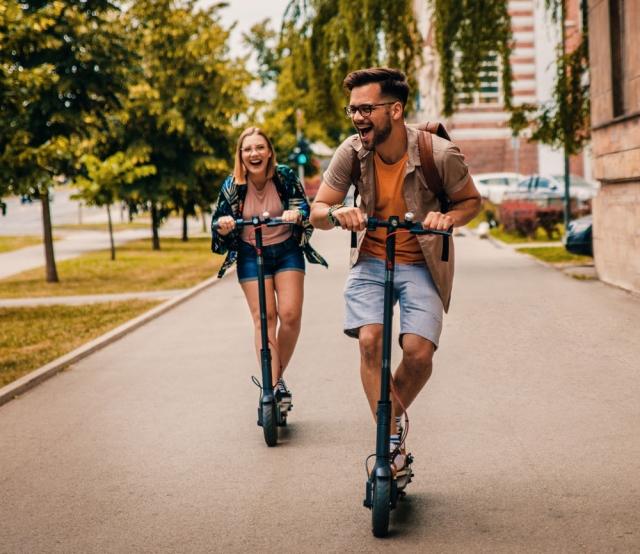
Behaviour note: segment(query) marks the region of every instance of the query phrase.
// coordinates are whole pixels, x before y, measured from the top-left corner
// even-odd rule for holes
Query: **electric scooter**
[[[396,236],[398,232],[406,232],[416,235],[434,234],[443,236],[442,261],[448,261],[449,241],[451,230],[445,231],[424,229],[421,224],[414,222],[414,214],[407,212],[402,222],[398,216],[392,216],[386,221],[371,217],[367,218],[367,230],[373,231],[378,228],[387,228],[386,242],[385,279],[383,325],[383,342],[381,372],[381,389],[376,414],[376,446],[374,467],[368,474],[365,497],[363,504],[372,511],[372,531],[374,536],[383,537],[388,535],[390,511],[395,508],[398,498],[405,494],[404,488],[409,484],[413,475],[410,466],[412,459],[408,453],[404,471],[394,475],[391,468],[390,449],[390,432],[391,412],[390,389],[392,384],[391,371],[391,356],[395,261],[395,250]]]
[[[271,368],[272,360],[268,334],[263,252],[262,233],[263,226],[272,227],[283,225],[295,225],[290,222],[285,222],[280,218],[270,218],[269,213],[264,211],[262,218],[255,216],[248,220],[239,219],[235,220],[236,227],[240,229],[252,225],[255,229],[255,234],[258,275],[258,284],[261,337],[261,348],[260,353],[262,380],[261,384],[255,377],[252,378],[254,382],[261,390],[258,408],[258,417],[257,424],[262,427],[266,444],[271,447],[277,445],[278,433],[277,427],[286,426],[288,413],[293,407],[289,397],[282,398],[274,393]],[[217,223],[212,227],[217,228]]]

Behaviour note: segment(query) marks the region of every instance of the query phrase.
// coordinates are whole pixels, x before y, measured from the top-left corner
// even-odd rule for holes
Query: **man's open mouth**
[[[373,126],[369,125],[370,126],[358,126],[357,129],[359,133],[362,140],[367,140],[371,138],[371,135],[373,130]]]

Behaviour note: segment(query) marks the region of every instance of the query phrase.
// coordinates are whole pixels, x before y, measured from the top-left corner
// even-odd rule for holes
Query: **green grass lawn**
[[[4,253],[26,247],[36,245],[42,243],[42,238],[38,236],[0,236],[0,253]]]
[[[537,228],[534,237],[523,237],[519,234],[506,231],[500,226],[490,230],[490,235],[495,238],[509,244],[514,244],[532,242],[551,242],[545,231],[541,228]],[[559,224],[559,232],[555,232],[551,241],[560,241],[563,233],[563,226]]]
[[[593,258],[589,256],[576,255],[569,252],[562,246],[553,247],[527,247],[517,248],[518,251],[524,253],[529,254],[543,261],[550,263],[573,263],[577,265],[584,264],[593,264]]]
[[[111,261],[109,251],[100,251],[57,263],[60,283],[45,283],[43,268],[31,270],[0,280],[0,298],[34,297],[68,295],[97,294],[188,288],[217,273],[224,257],[210,253],[210,238],[202,237],[183,242],[177,238],[162,238],[160,251],[152,251],[150,240],[133,241],[117,248],[115,261]]]
[[[134,300],[125,302],[115,302],[74,306],[65,306],[61,305],[40,307],[0,308],[0,387],[5,385],[112,329],[157,305],[159,301],[148,301]]]

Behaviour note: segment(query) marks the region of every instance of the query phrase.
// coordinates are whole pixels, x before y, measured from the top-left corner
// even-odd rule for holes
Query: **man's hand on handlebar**
[[[234,218],[230,216],[221,216],[217,221],[217,231],[221,236],[225,236],[229,234],[236,226]]]
[[[365,229],[367,225],[366,215],[357,207],[349,207],[345,206],[334,211],[332,213],[333,218],[339,223],[342,228],[351,231],[361,231]]]
[[[450,229],[453,227],[454,223],[453,219],[448,214],[444,214],[440,212],[429,212],[425,218],[422,223],[423,228],[428,229],[445,231]]]

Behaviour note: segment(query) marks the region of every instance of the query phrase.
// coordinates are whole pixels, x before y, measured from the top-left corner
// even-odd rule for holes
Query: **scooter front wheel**
[[[377,476],[373,478],[372,503],[372,531],[374,536],[379,538],[384,537],[388,534],[389,524],[389,519],[391,507],[391,494],[392,480],[388,478],[382,478]]]
[[[264,437],[266,444],[271,447],[276,445],[278,436],[277,425],[276,407],[275,402],[261,404],[262,425],[263,429]]]

